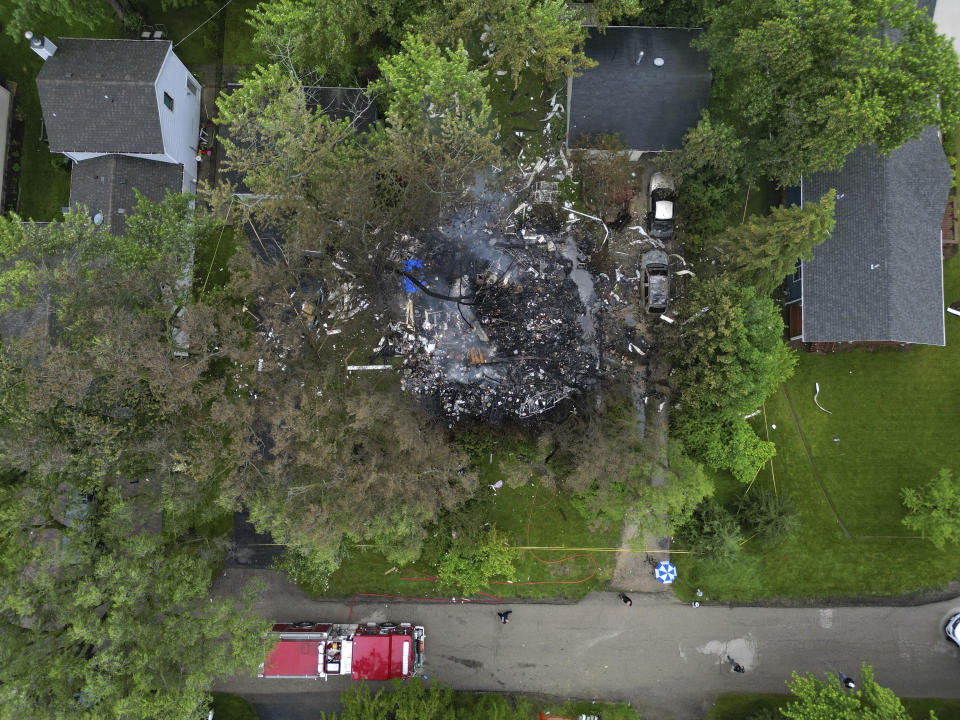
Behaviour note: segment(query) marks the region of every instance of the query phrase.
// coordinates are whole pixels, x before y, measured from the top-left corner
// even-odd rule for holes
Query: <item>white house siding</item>
[[[4,180],[8,147],[8,140],[10,132],[10,121],[12,117],[12,94],[0,83],[0,210],[2,210],[5,195]]]
[[[955,0],[939,0],[936,5],[933,18],[938,27],[938,31],[951,39],[959,55],[960,53],[960,3]]]
[[[189,72],[185,66],[174,53],[171,48],[162,64],[156,83],[157,100],[164,146],[169,160],[183,165],[183,191],[192,193],[196,192],[197,172],[197,160],[201,109],[200,96],[201,85]],[[165,92],[174,99],[174,111],[169,110],[165,105],[163,96]],[[197,89],[196,94],[190,93],[187,87],[188,77]],[[154,156],[138,155],[138,157],[152,158]]]

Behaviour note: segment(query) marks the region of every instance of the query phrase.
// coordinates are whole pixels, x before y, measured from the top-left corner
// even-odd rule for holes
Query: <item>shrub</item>
[[[516,570],[512,562],[518,552],[507,544],[506,536],[492,527],[475,540],[458,535],[440,561],[437,572],[441,585],[458,590],[465,595],[472,595],[485,588],[494,577],[512,581],[516,579]]]
[[[690,519],[683,527],[679,533],[684,543],[690,550],[716,561],[727,562],[733,559],[739,551],[743,538],[742,532],[735,516],[715,499],[709,498],[697,507]]]
[[[790,534],[796,529],[798,522],[795,506],[787,496],[774,493],[765,488],[752,493],[748,493],[740,502],[737,513],[744,534],[758,536],[768,543],[774,543]]]

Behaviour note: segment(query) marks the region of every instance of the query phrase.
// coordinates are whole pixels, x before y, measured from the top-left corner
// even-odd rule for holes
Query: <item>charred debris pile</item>
[[[545,231],[505,210],[500,199],[488,198],[460,210],[442,226],[419,238],[404,238],[405,257],[397,261],[403,267],[401,313],[404,319],[394,325],[390,344],[403,358],[402,387],[451,420],[467,417],[495,421],[511,417],[528,418],[551,409],[576,391],[594,390],[600,379],[600,340],[602,333],[593,278],[580,264],[583,259],[573,238],[567,233]]]

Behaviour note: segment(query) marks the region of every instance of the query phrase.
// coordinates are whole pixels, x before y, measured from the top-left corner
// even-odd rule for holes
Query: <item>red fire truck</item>
[[[332,675],[350,675],[353,680],[388,680],[392,678],[406,678],[416,675],[421,669],[423,662],[425,632],[423,627],[409,623],[349,624],[299,622],[273,624],[272,633],[275,643],[265,662],[260,666],[259,677],[274,678],[327,678]]]

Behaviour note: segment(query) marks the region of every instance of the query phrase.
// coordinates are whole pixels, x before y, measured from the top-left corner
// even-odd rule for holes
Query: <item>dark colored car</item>
[[[652,314],[662,314],[666,309],[669,298],[669,274],[667,253],[661,250],[652,250],[643,254],[641,262],[641,299],[645,312]]]

